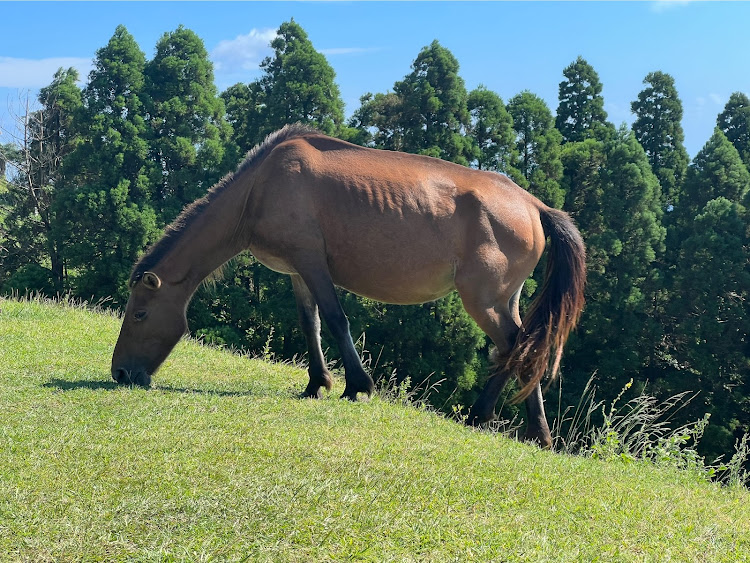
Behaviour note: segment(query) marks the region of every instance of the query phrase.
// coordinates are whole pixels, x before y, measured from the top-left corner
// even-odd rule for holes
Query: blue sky
[[[185,2],[56,2],[0,2],[0,143],[10,142],[8,129],[20,98],[49,83],[58,66],[76,66],[85,78],[96,50],[106,45],[118,24],[125,24],[149,59],[160,36],[182,24],[198,33],[215,63],[216,84],[220,90],[237,82],[248,82],[260,76],[257,64],[270,52],[267,42],[281,23],[293,17],[307,32],[316,49],[324,53],[335,71],[348,116],[359,106],[359,97],[366,92],[386,92],[407,74],[420,49],[436,39],[456,56],[468,90],[483,84],[506,100],[525,89],[543,97],[554,113],[563,69],[580,54],[596,69],[604,86],[605,108],[614,124],[631,123],[630,103],[643,88],[643,79],[649,71],[660,70],[673,75],[684,107],[683,123],[689,155],[694,156],[712,134],[716,118],[733,91],[750,92],[750,2],[719,2],[671,1],[667,2]]]

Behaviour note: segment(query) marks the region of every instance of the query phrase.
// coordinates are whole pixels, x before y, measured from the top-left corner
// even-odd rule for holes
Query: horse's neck
[[[192,292],[205,278],[246,247],[246,243],[238,235],[244,209],[244,200],[238,186],[228,186],[208,204],[184,231],[170,253],[161,260],[159,273],[175,283],[184,283]]]

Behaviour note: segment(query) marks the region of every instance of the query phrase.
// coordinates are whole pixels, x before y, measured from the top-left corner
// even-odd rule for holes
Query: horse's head
[[[175,346],[187,330],[186,309],[187,300],[182,289],[176,285],[165,283],[154,273],[148,271],[134,277],[131,283],[131,293],[127,305],[120,334],[113,354],[111,370],[112,376],[116,382],[124,384],[135,384],[147,387],[151,384],[151,377]]]

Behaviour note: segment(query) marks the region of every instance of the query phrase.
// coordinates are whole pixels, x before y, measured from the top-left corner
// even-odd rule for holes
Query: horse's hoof
[[[548,450],[552,450],[552,436],[548,433],[540,432],[536,432],[527,430],[522,439],[524,442],[531,443],[537,445],[541,449]]]
[[[323,399],[323,388],[321,387],[314,391],[307,389],[300,394],[301,399]]]
[[[493,413],[490,415],[482,414],[482,415],[470,413],[465,422],[467,426],[475,427],[475,428],[479,427],[483,424],[497,419],[497,416]]]

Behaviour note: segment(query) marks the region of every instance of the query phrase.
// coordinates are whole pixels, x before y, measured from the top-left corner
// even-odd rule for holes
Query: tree
[[[681,386],[702,391],[701,405],[715,415],[711,423],[716,426],[709,449],[718,450],[731,443],[733,432],[738,429],[738,418],[748,424],[747,398],[750,392],[747,384],[750,376],[748,337],[750,330],[750,312],[746,295],[750,286],[748,214],[745,206],[750,200],[750,176],[737,150],[718,127],[688,169],[684,190],[675,210],[676,219],[670,228],[670,252],[677,254],[677,267],[670,292],[673,297],[669,311],[673,328],[668,335],[669,352],[674,358],[675,371],[667,377],[670,389]]]
[[[750,424],[750,326],[750,271],[747,266],[750,261],[750,241],[747,230],[748,213],[743,206],[720,196],[707,202],[686,230],[679,250],[680,264],[673,294],[672,310],[675,320],[673,339],[675,364],[681,368],[671,376],[670,389],[701,391],[696,404],[702,411],[695,414],[712,413],[710,431],[706,436],[703,453],[715,456],[730,451],[733,443]],[[750,176],[745,180],[750,186]]]
[[[688,170],[680,199],[676,202],[675,209],[678,222],[677,229],[686,229],[693,220],[710,200],[723,197],[732,202],[741,203],[748,189],[748,171],[742,162],[737,150],[724,134],[717,128],[711,138],[696,156]]]
[[[108,44],[97,51],[88,83],[83,92],[83,104],[76,117],[76,128],[81,140],[65,162],[64,196],[58,202],[58,209],[69,255],[70,268],[75,272],[74,289],[81,297],[114,297],[119,304],[126,298],[128,274],[138,254],[156,235],[156,218],[150,203],[153,192],[150,180],[156,168],[149,162],[146,124],[144,118],[145,109],[143,105],[145,56],[126,27],[118,26]]]
[[[404,151],[405,143],[404,138],[405,132],[402,120],[402,100],[395,92],[373,94],[368,93],[360,97],[360,107],[354,113],[349,123],[351,128],[359,132],[359,144],[366,146],[376,147],[388,150]]]
[[[637,139],[645,150],[653,170],[660,182],[668,206],[673,205],[684,180],[689,160],[684,144],[684,135],[681,124],[683,113],[682,104],[674,84],[674,79],[668,74],[658,71],[649,73],[643,81],[648,86],[639,93],[637,100],[631,103],[631,108],[636,117],[632,127]]]
[[[264,132],[266,131],[264,94],[259,81],[255,81],[248,84],[237,83],[221,93],[221,97],[224,102],[226,110],[226,118],[233,131],[232,139],[241,154],[245,154],[264,140]]]
[[[6,282],[7,288],[40,290],[48,293],[61,292],[65,284],[65,245],[61,237],[57,204],[62,194],[64,176],[62,162],[77,144],[72,120],[81,103],[81,93],[76,84],[78,73],[74,68],[61,69],[55,73],[52,83],[39,91],[38,100],[42,107],[32,112],[27,104],[25,114],[19,119],[23,135],[18,144],[6,145],[0,157],[15,170],[14,178],[5,188],[5,232],[4,251],[0,256],[4,271],[13,273]]]
[[[562,176],[562,165],[560,159],[560,151],[561,135],[554,127],[552,114],[543,100],[530,92],[524,91],[511,99],[508,103],[508,111],[512,118],[519,158],[517,168],[525,180],[527,189],[533,194],[550,206],[558,208],[563,205],[564,195],[559,183]]]
[[[576,60],[563,70],[564,80],[559,85],[559,103],[555,125],[558,131],[562,134],[563,142],[581,141],[588,137],[606,135],[613,130],[611,125],[607,121],[607,114],[604,108],[604,101],[601,93],[603,88],[598,75],[594,69],[586,60],[579,56]]]
[[[730,97],[724,109],[719,115],[717,119],[717,125],[737,150],[744,164],[750,169],[750,98],[742,92],[735,92]]]
[[[200,197],[228,171],[236,166],[239,151],[230,143],[231,127],[226,120],[223,100],[218,96],[214,81],[213,68],[202,40],[192,31],[181,26],[173,32],[165,33],[157,43],[155,56],[145,67],[145,93],[150,139],[151,158],[157,165],[157,174],[151,178],[156,185],[153,199],[161,223],[166,224],[172,221],[186,204]]]
[[[271,45],[274,50],[274,55],[266,58],[261,64],[264,74],[260,80],[265,116],[262,137],[289,123],[299,122],[313,125],[325,133],[335,134],[344,122],[343,105],[338,87],[335,81],[335,73],[323,54],[316,51],[307,34],[298,23],[293,20],[281,24]]]
[[[458,62],[449,50],[442,47],[436,39],[430,45],[423,48],[412,64],[412,72],[394,85],[394,93],[400,98],[400,121],[404,129],[404,151],[425,154],[466,165],[472,160],[471,145],[465,134],[469,124],[469,116],[467,106],[467,93],[463,79],[458,74],[459,66]]]
[[[645,152],[631,133],[621,129],[612,139],[604,142],[592,138],[566,145],[563,155],[568,193],[567,208],[575,218],[586,242],[588,256],[587,307],[578,329],[568,345],[568,365],[577,394],[593,373],[597,373],[603,391],[611,400],[632,377],[637,380],[652,356],[652,348],[659,339],[660,326],[652,320],[655,287],[652,264],[664,250],[665,230],[661,223],[662,212],[660,186],[652,171]]]
[[[469,136],[476,145],[476,167],[481,170],[492,170],[503,172],[517,182],[522,181],[522,176],[516,167],[518,155],[512,123],[512,119],[500,97],[480,84],[478,88],[469,93],[467,104],[470,116]]]

